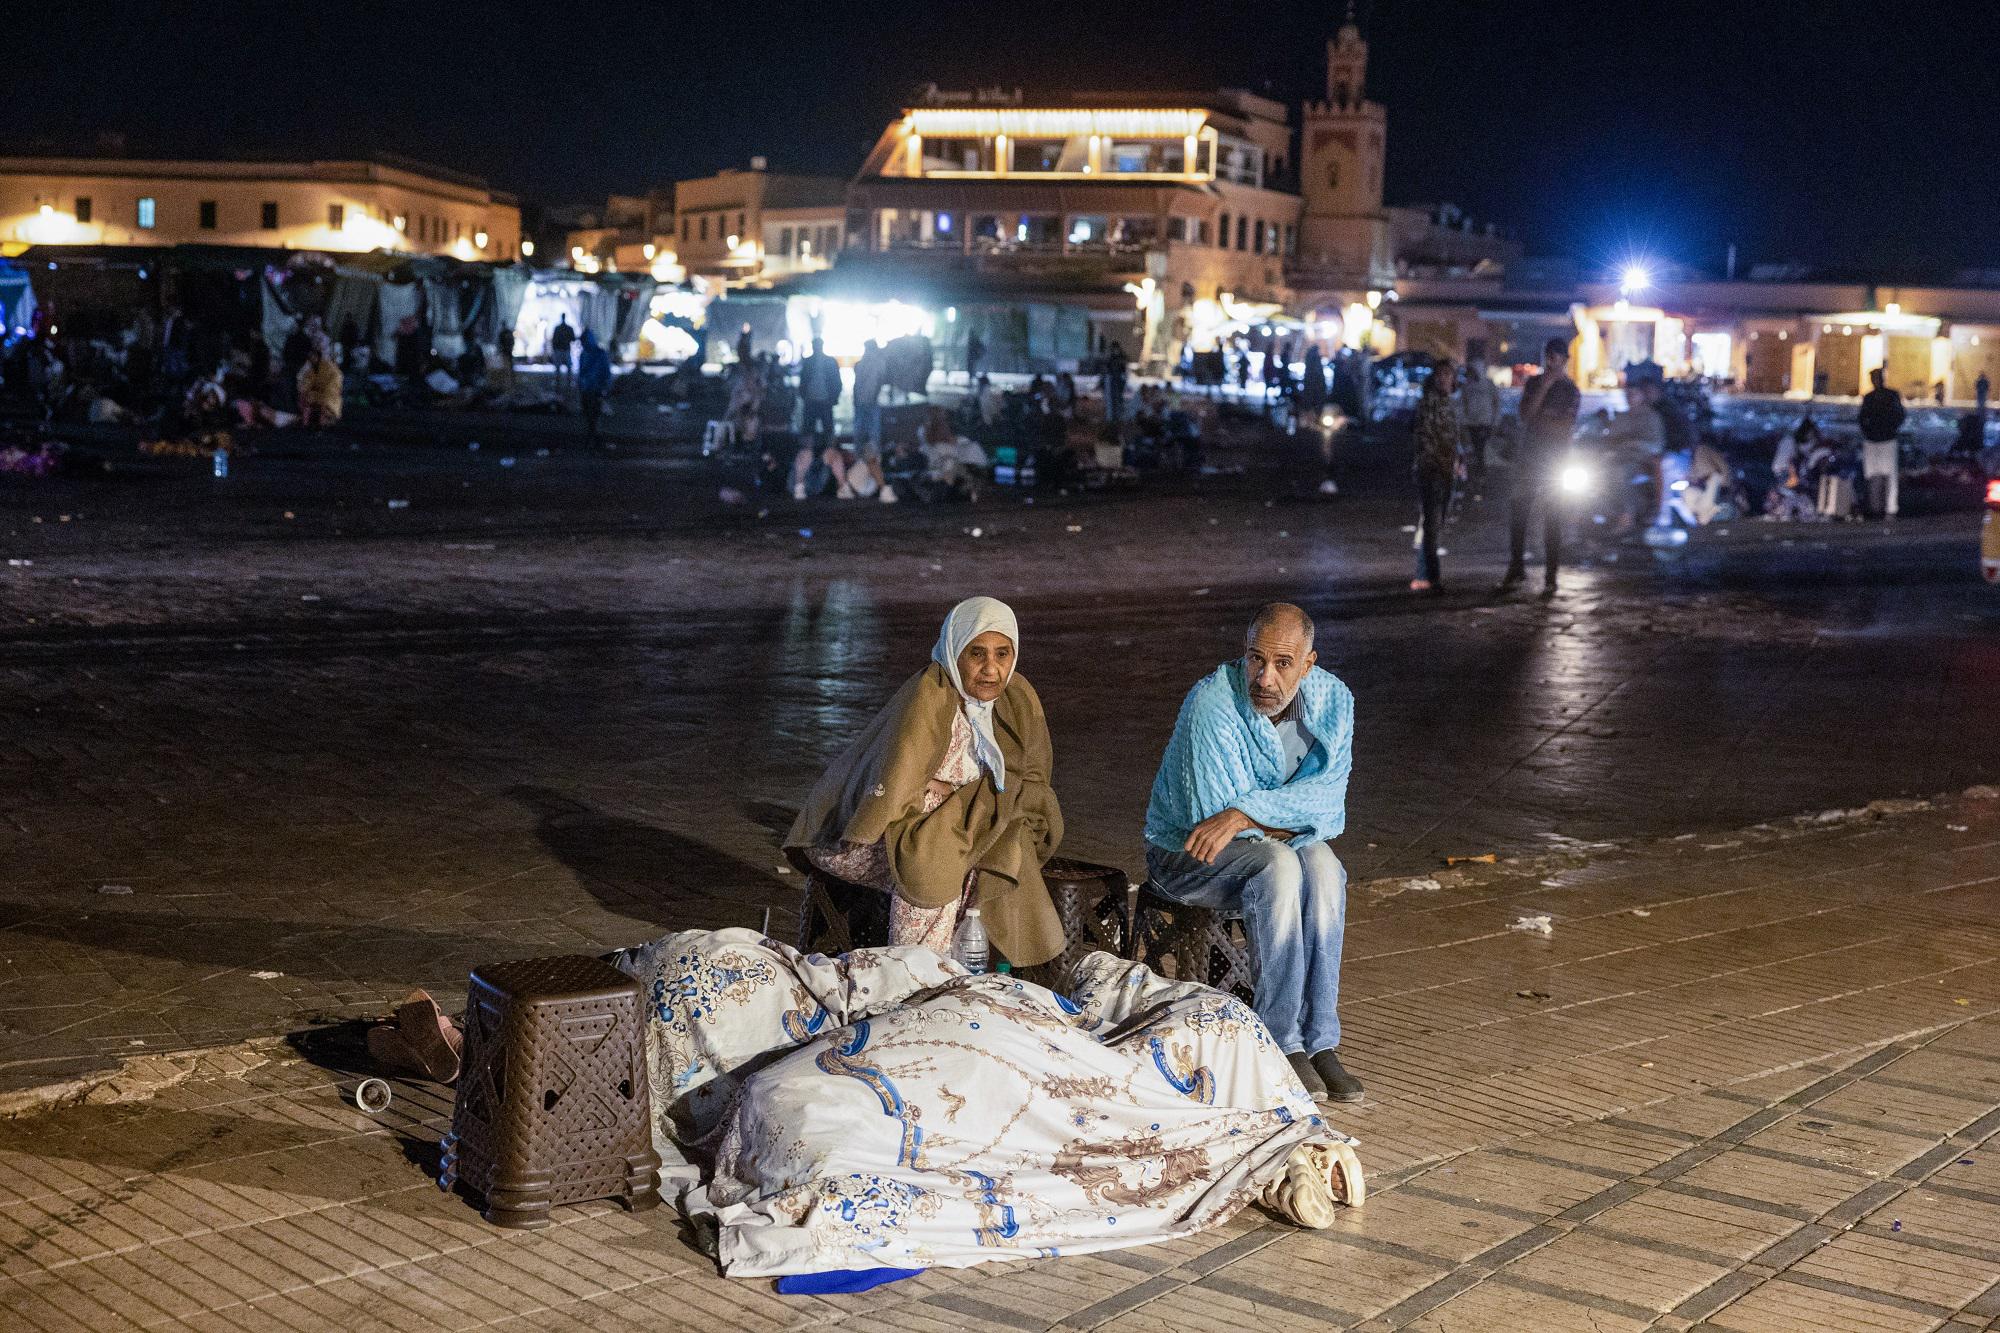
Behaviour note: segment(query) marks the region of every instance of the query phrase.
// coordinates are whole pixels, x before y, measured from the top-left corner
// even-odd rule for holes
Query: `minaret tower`
[[[1383,207],[1383,168],[1386,152],[1386,112],[1382,104],[1368,100],[1366,84],[1368,45],[1362,35],[1350,0],[1343,24],[1328,45],[1325,100],[1304,106],[1300,177],[1304,206],[1298,261],[1302,267],[1339,276],[1356,287],[1385,286],[1393,279],[1393,259],[1388,253],[1388,222]]]

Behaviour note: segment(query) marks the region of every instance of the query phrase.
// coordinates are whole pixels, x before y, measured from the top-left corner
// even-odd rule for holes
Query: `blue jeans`
[[[1296,851],[1286,843],[1259,837],[1232,841],[1211,865],[1182,852],[1147,846],[1147,867],[1154,886],[1165,898],[1243,918],[1259,967],[1254,1007],[1283,1051],[1314,1053],[1339,1046],[1340,1030],[1337,1007],[1346,904],[1346,870],[1326,841]]]
[[[871,447],[880,448],[882,432],[882,410],[879,404],[857,403],[854,412],[854,437],[857,453],[864,453]]]

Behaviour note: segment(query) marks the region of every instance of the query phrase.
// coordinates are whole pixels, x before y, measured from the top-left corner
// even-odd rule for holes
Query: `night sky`
[[[1323,44],[1345,7],[1338,3],[964,3],[564,5],[133,4],[38,0],[10,12],[0,96],[0,151],[50,151],[122,132],[134,156],[277,156],[396,152],[477,173],[530,202],[581,203],[768,155],[774,168],[850,175],[889,118],[919,84],[1114,88],[1247,86],[1289,99],[1319,87]],[[1373,2],[1361,5],[1373,46],[1372,94],[1390,107],[1389,202],[1452,201],[1518,235],[1533,254],[1565,254],[1605,268],[1638,250],[1714,269],[1733,240],[1744,263],[1785,260],[1906,272],[2000,265],[2000,3],[1677,3],[1586,0],[1573,4]]]

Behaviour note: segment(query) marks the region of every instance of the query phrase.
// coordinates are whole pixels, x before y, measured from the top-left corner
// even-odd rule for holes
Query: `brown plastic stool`
[[[659,1158],[653,1147],[640,989],[636,980],[597,958],[578,955],[481,965],[470,975],[463,1060],[451,1130],[444,1140],[438,1185],[448,1190],[458,1181],[485,1200],[485,1220],[502,1227],[545,1227],[553,1206],[616,1197],[634,1212],[658,1205]]]
[[[799,913],[799,928],[795,943],[800,953],[838,956],[856,948],[886,946],[889,937],[890,895],[879,890],[849,883],[817,867],[801,849],[787,848],[786,855],[804,878]]]
[[[1076,964],[1090,952],[1105,951],[1124,958],[1131,937],[1131,884],[1125,872],[1115,867],[1056,856],[1043,867],[1044,879],[1063,927],[1066,946],[1052,961],[1024,970],[1027,978],[1056,991],[1068,991]]]
[[[1150,880],[1138,887],[1133,934],[1135,959],[1162,973],[1168,970],[1162,965],[1171,962],[1171,974],[1175,980],[1193,981],[1235,994],[1247,1003],[1253,1003],[1258,974],[1258,959],[1239,917],[1226,917],[1210,909],[1182,904],[1157,892]]]

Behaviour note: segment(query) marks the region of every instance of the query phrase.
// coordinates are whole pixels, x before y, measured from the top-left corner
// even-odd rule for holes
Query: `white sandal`
[[[1297,1225],[1311,1230],[1331,1227],[1337,1219],[1340,1206],[1357,1207],[1365,1203],[1366,1191],[1364,1174],[1356,1154],[1349,1144],[1317,1142],[1296,1147],[1287,1161],[1284,1176],[1265,1188],[1261,1202]]]

